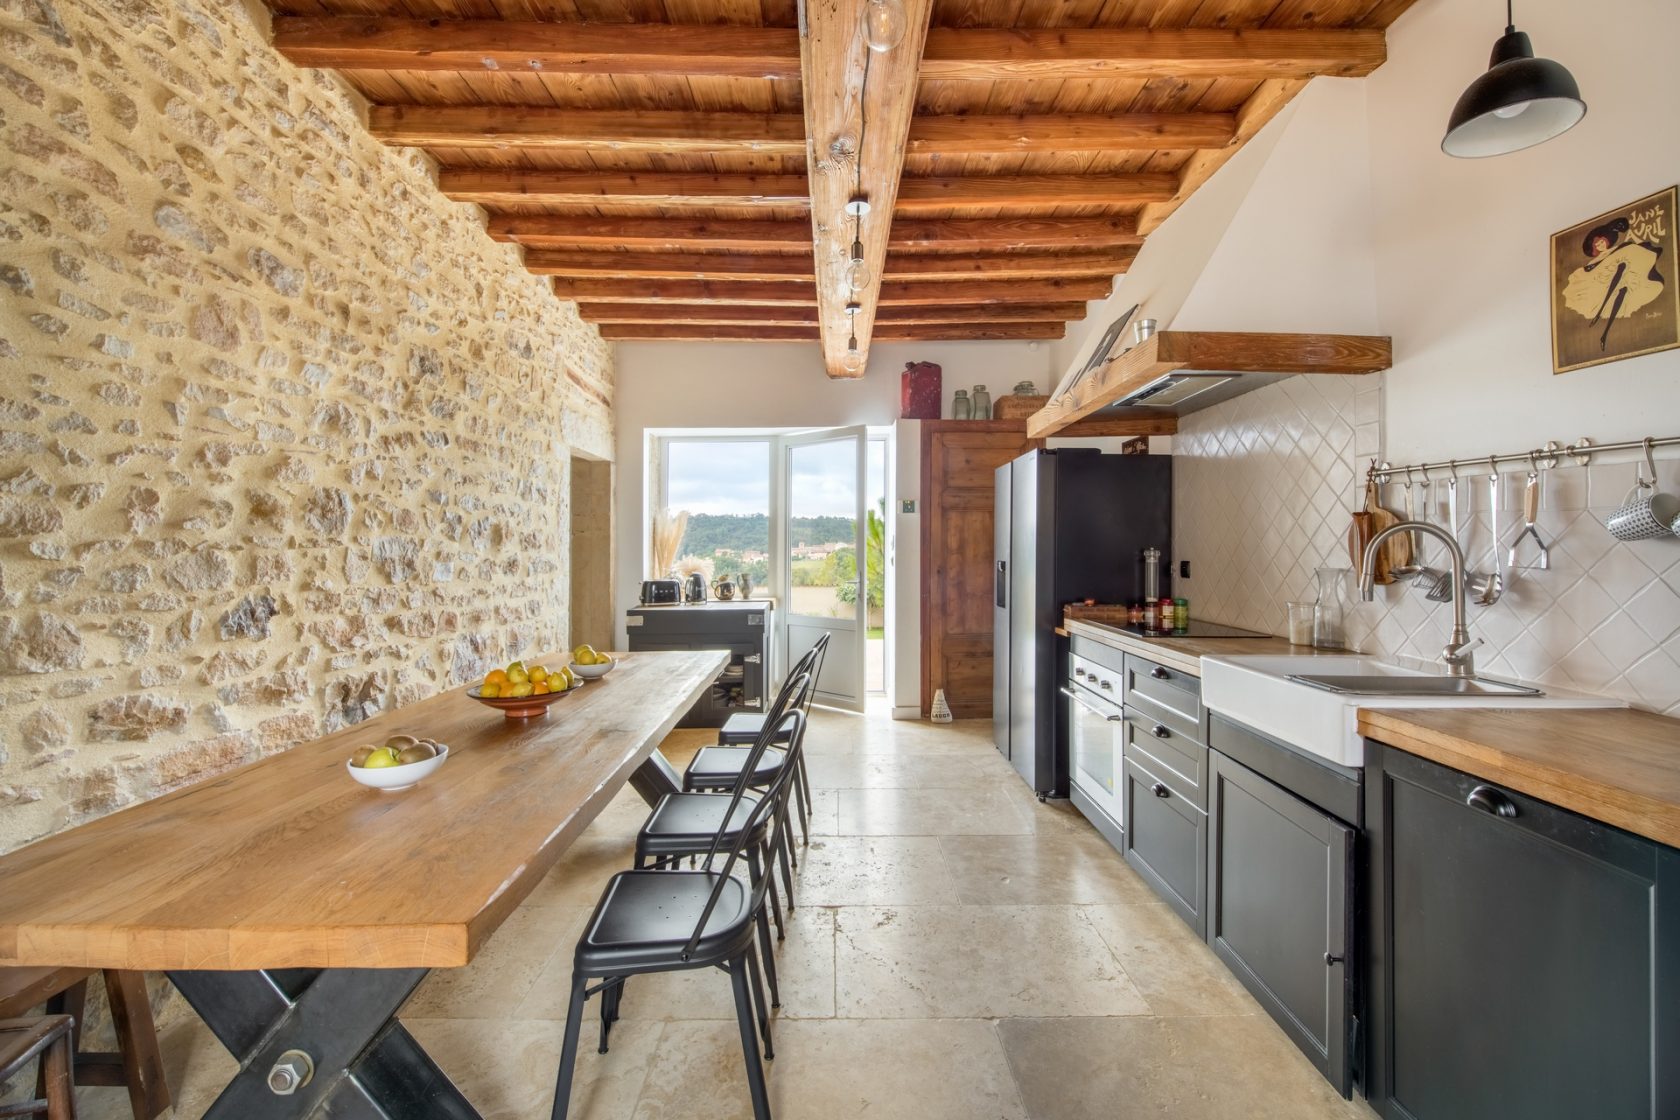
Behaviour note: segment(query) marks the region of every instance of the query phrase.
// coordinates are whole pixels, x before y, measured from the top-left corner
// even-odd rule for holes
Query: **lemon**
[[[527,671],[528,678],[534,683],[546,680],[549,674],[545,667],[541,665],[537,665],[529,668]]]
[[[533,693],[534,687],[527,679],[512,685],[505,695],[510,697],[519,698],[530,697]]]
[[[522,668],[509,671],[509,680],[512,685],[519,685],[529,683],[531,679],[527,672]]]
[[[494,683],[486,683],[480,686],[480,696],[484,698],[497,698],[502,695],[501,686]]]

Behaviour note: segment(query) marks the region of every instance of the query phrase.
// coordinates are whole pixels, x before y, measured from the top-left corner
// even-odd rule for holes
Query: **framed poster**
[[[1676,232],[1677,190],[1672,187],[1554,234],[1551,240],[1551,300],[1554,371],[1559,374],[1625,358],[1680,347],[1680,286],[1676,263]]]

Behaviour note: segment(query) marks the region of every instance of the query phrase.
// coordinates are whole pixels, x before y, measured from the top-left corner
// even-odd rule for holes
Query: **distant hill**
[[[760,514],[748,515],[692,514],[677,555],[709,556],[723,550],[743,551],[750,550],[767,551],[769,539],[768,517]],[[854,524],[851,518],[826,516],[810,518],[792,518],[790,528],[793,546],[850,541],[854,539]]]

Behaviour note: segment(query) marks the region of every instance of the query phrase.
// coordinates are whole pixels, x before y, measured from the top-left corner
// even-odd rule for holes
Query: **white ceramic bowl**
[[[447,760],[449,749],[447,745],[440,743],[437,755],[427,760],[390,767],[368,769],[355,766],[350,760],[346,760],[346,767],[351,776],[360,784],[387,792],[392,792],[409,789],[439,768]]]
[[[617,663],[616,659],[610,659],[604,663],[587,665],[574,662],[568,667],[578,676],[585,679],[597,679],[603,677],[613,669]]]

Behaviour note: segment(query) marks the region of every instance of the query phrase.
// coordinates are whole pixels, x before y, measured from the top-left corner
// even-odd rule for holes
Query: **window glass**
[[[768,586],[769,514],[769,443],[763,440],[726,441],[673,439],[666,444],[666,505],[672,510],[689,512],[688,526],[678,551],[679,569],[689,556],[710,564],[713,576],[747,574],[757,589]]]

